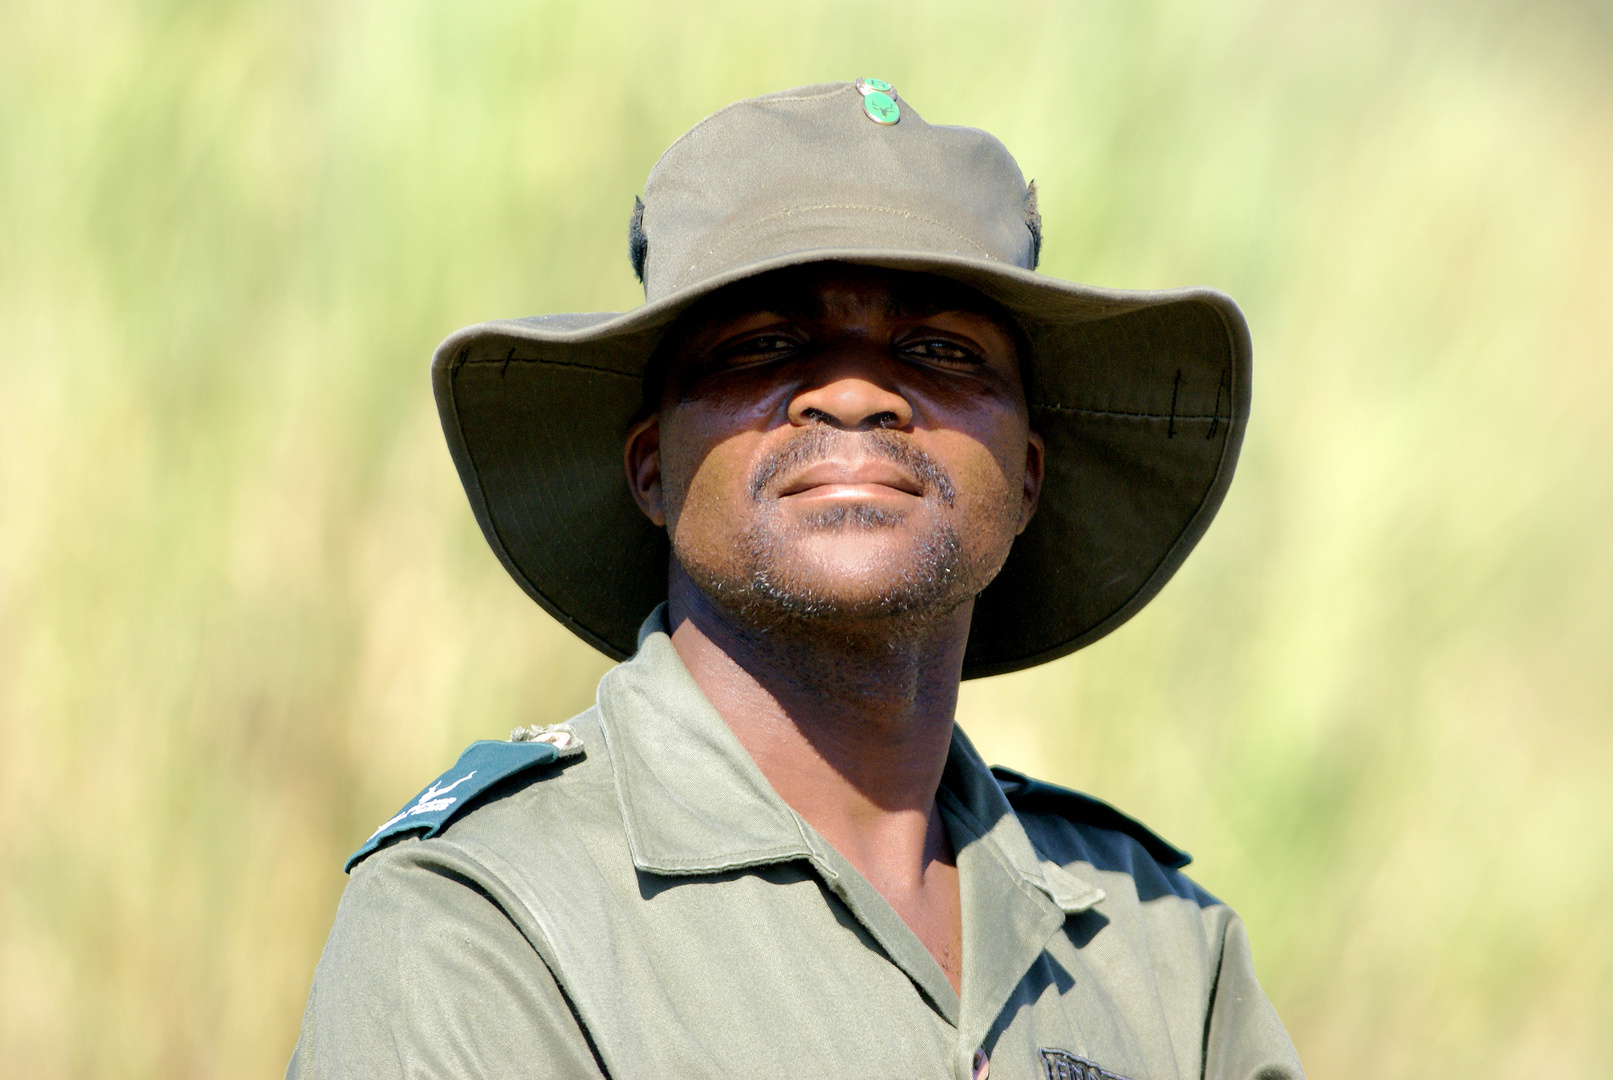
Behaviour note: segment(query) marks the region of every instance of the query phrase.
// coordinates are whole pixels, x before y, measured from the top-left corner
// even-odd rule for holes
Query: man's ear
[[[629,487],[639,508],[657,527],[664,527],[666,523],[664,508],[660,452],[659,413],[635,423],[628,433],[624,447],[624,466]]]
[[[1033,430],[1028,432],[1028,439],[1021,513],[1016,535],[1021,534],[1030,522],[1037,507],[1045,473],[1045,444],[1041,435]]]

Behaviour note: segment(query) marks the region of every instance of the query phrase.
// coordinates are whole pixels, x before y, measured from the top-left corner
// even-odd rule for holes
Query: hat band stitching
[[[729,234],[716,242],[702,255],[702,259],[708,258],[731,242],[732,238],[768,222],[806,212],[822,210],[852,210],[884,213],[927,223],[947,232],[992,261],[1004,262],[988,249],[963,233],[944,222],[908,211],[879,206],[852,204],[819,204],[803,207],[795,207],[746,222],[729,230]]]
[[[477,366],[502,366],[512,363],[538,363],[552,366],[578,369],[600,374],[616,375],[628,379],[637,379],[641,376],[611,368],[534,356],[513,356],[506,358],[497,358],[467,359],[460,362],[456,367]]]
[[[1177,421],[1200,420],[1220,420],[1224,422],[1231,422],[1232,416],[1214,413],[1208,414],[1162,414],[1108,410],[1052,404],[1032,403],[1028,408],[1097,417],[1154,420],[1168,420],[1173,419]]]

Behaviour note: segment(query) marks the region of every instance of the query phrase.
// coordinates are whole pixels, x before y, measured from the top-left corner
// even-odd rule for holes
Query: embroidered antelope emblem
[[[457,796],[443,796],[477,774],[475,769],[464,776],[444,786],[434,783],[420,795],[416,803],[385,822],[371,834],[371,839],[406,817],[435,812],[447,808],[457,801]]]

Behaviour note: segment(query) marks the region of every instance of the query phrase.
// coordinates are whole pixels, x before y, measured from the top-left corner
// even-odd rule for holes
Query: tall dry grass
[[[1256,410],[1240,477],[1216,527],[1176,581],[1130,626],[1072,659],[966,688],[962,722],[991,755],[1115,800],[1198,854],[1197,876],[1249,919],[1259,967],[1314,1077],[1613,1076],[1613,663],[1613,344],[1613,29],[1604,4],[1263,2],[735,3],[108,3],[14,0],[0,10],[0,1073],[22,1077],[274,1076],[286,1060],[350,848],[470,739],[576,712],[606,665],[522,598],[478,538],[437,433],[423,366],[446,331],[485,317],[634,305],[623,232],[632,197],[663,147],[703,114],[742,95],[864,73],[890,78],[929,121],[981,125],[1001,135],[1042,188],[1048,273],[1115,286],[1218,285],[1245,304],[1257,343]]]

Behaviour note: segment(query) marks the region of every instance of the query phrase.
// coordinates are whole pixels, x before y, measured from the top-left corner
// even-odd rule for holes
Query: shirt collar
[[[824,841],[780,798],[695,682],[671,643],[665,603],[644,622],[637,654],[605,675],[598,696],[603,732],[632,857],[639,870],[670,875],[704,874],[798,859],[810,859],[821,874],[833,879],[838,859],[825,859]],[[954,823],[954,847],[985,844],[1009,874],[1045,895],[1066,915],[1089,908],[1104,897],[1101,890],[1039,856],[989,769],[961,730],[955,729],[938,799]]]
[[[938,795],[943,811],[954,819],[953,841],[961,856],[962,849],[978,842],[993,850],[1009,873],[1025,885],[1043,893],[1067,915],[1086,910],[1104,898],[1104,891],[1064,869],[1059,863],[1041,858],[990,769],[961,729],[954,726],[951,749]]]
[[[810,857],[816,852],[799,818],[781,800],[691,676],[670,641],[665,603],[645,621],[636,655],[607,673],[600,683],[598,698],[603,731],[632,856],[638,869],[672,875],[702,874]]]

